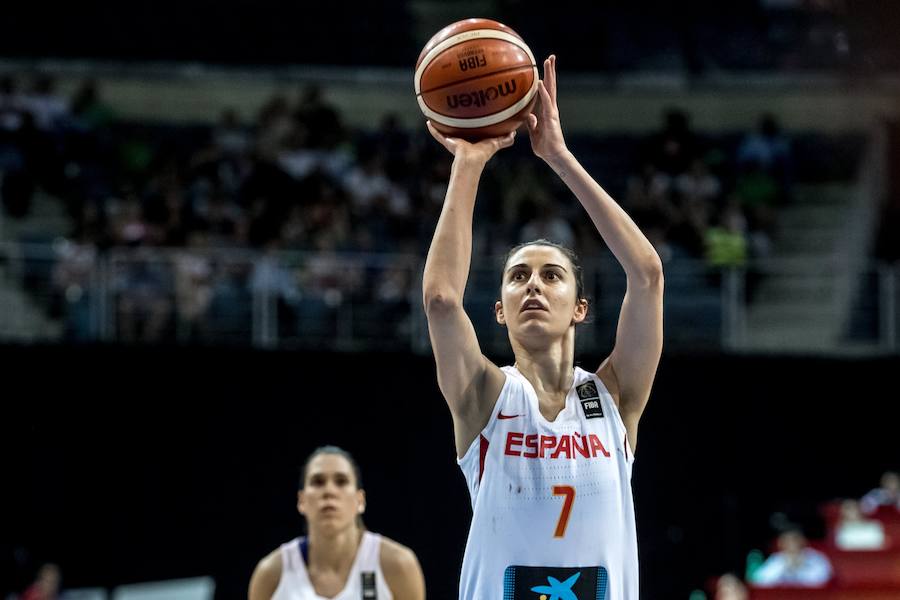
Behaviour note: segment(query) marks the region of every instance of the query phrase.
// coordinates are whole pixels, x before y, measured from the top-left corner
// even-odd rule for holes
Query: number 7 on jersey
[[[564,537],[569,519],[573,502],[575,498],[575,488],[572,486],[553,486],[553,496],[564,496],[562,510],[556,528],[554,535],[555,539]]]

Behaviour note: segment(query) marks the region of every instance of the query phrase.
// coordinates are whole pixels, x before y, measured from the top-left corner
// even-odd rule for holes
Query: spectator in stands
[[[778,538],[778,551],[772,554],[753,574],[753,584],[762,587],[788,586],[811,587],[820,587],[826,585],[832,577],[832,567],[827,557],[818,551],[808,547],[806,538],[799,528],[791,527],[780,534]]]
[[[877,511],[880,507],[893,507],[900,511],[900,474],[894,471],[888,471],[882,475],[880,487],[876,488],[865,494],[861,500],[861,509],[864,514],[872,514]]]
[[[32,90],[23,97],[23,108],[34,117],[35,123],[39,130],[48,132],[59,130],[68,119],[70,112],[69,101],[56,92],[56,84],[53,77],[42,73],[34,79]]]
[[[716,268],[744,266],[748,257],[748,242],[746,236],[746,220],[736,203],[732,201],[726,207],[719,217],[719,223],[708,228],[704,233],[705,258],[708,265]]]
[[[718,578],[716,585],[715,594],[713,600],[748,600],[749,596],[747,588],[739,578],[733,574],[728,573]]]
[[[695,158],[692,162],[689,170],[677,176],[674,181],[674,188],[682,202],[699,202],[711,206],[715,205],[721,193],[721,182],[710,170],[705,161],[700,158]]]
[[[865,518],[861,511],[859,502],[855,500],[845,500],[841,505],[840,518],[836,525],[835,532],[835,545],[842,550],[877,550],[883,548],[885,541],[885,534],[883,525],[878,521]]]
[[[739,145],[737,152],[737,160],[739,171],[744,172],[752,172],[757,168],[771,177],[776,186],[777,202],[784,202],[789,196],[792,183],[791,175],[792,159],[790,140],[782,133],[780,125],[773,114],[764,114],[761,119],[757,131],[745,135]]]
[[[14,78],[10,76],[4,76],[0,78],[0,133],[5,132],[12,132],[18,130],[22,124],[22,98],[18,92],[16,82]]]
[[[751,240],[755,249],[759,249],[762,254],[769,248],[775,232],[776,220],[776,211],[779,195],[778,185],[773,176],[764,169],[759,162],[745,164],[744,170],[737,178],[735,185],[734,196],[739,201],[742,211],[747,217]]]
[[[660,170],[651,162],[645,162],[642,167],[639,174],[631,176],[628,181],[625,202],[625,207],[629,214],[640,227],[651,226],[659,222],[668,223],[674,220],[677,210],[671,200],[672,178]]]
[[[143,247],[121,264],[113,287],[118,294],[118,319],[120,339],[125,342],[161,342],[166,335],[171,321],[173,304],[172,291],[174,287],[170,265],[167,260],[147,247]]]
[[[208,327],[206,318],[213,295],[213,266],[207,250],[208,242],[207,234],[203,230],[192,231],[188,238],[188,248],[178,253],[174,260],[176,332],[180,341],[193,341],[205,339]]]
[[[326,102],[323,98],[321,88],[315,84],[309,84],[301,92],[298,104],[293,117],[308,131],[310,148],[333,150],[338,146],[343,138],[343,126],[341,122],[340,114],[337,108]]]
[[[58,261],[54,267],[52,276],[54,289],[65,320],[65,336],[68,341],[79,342],[87,342],[91,340],[92,331],[91,324],[91,311],[92,295],[96,290],[92,281],[96,273],[98,258],[98,252],[93,240],[89,239],[87,230],[82,229],[72,241],[67,240],[57,245]]]
[[[685,172],[689,169],[691,163],[699,154],[699,143],[697,138],[690,128],[690,122],[688,114],[679,109],[671,108],[665,112],[663,129],[650,139],[644,157],[651,162],[661,171],[673,177]]]
[[[57,600],[60,596],[60,590],[61,572],[57,565],[48,563],[40,567],[36,578],[33,584],[26,589],[21,596],[20,600]]]
[[[84,80],[72,96],[71,105],[71,111],[72,123],[80,130],[86,132],[94,132],[110,125],[116,116],[111,106],[101,99],[98,81],[91,79]]]

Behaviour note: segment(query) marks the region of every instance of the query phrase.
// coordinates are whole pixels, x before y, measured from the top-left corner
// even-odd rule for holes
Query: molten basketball
[[[537,95],[538,73],[533,54],[520,36],[509,27],[493,20],[472,18],[451,24],[432,37],[421,52],[416,65],[414,82],[416,95],[420,108],[436,129],[448,136],[459,137],[472,141],[489,137],[504,135],[518,128],[532,109]]]

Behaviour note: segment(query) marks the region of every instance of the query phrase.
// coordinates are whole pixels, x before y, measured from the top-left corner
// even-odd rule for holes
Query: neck
[[[511,340],[516,358],[516,367],[532,384],[536,391],[548,394],[561,393],[568,393],[573,381],[574,355],[574,327],[570,327],[563,336],[553,341],[548,345],[545,340]]]
[[[309,557],[310,566],[314,566],[319,568],[338,569],[349,566],[354,560],[364,531],[354,523],[351,527],[335,532],[324,532],[311,528],[308,535]]]

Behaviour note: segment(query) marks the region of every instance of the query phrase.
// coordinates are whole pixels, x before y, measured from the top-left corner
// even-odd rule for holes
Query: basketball
[[[474,141],[485,138],[504,135],[518,128],[530,112],[537,96],[538,73],[533,54],[521,37],[510,27],[489,19],[472,18],[454,23],[444,28],[431,38],[421,52],[416,65],[414,83],[417,100],[422,112],[443,135]]]

